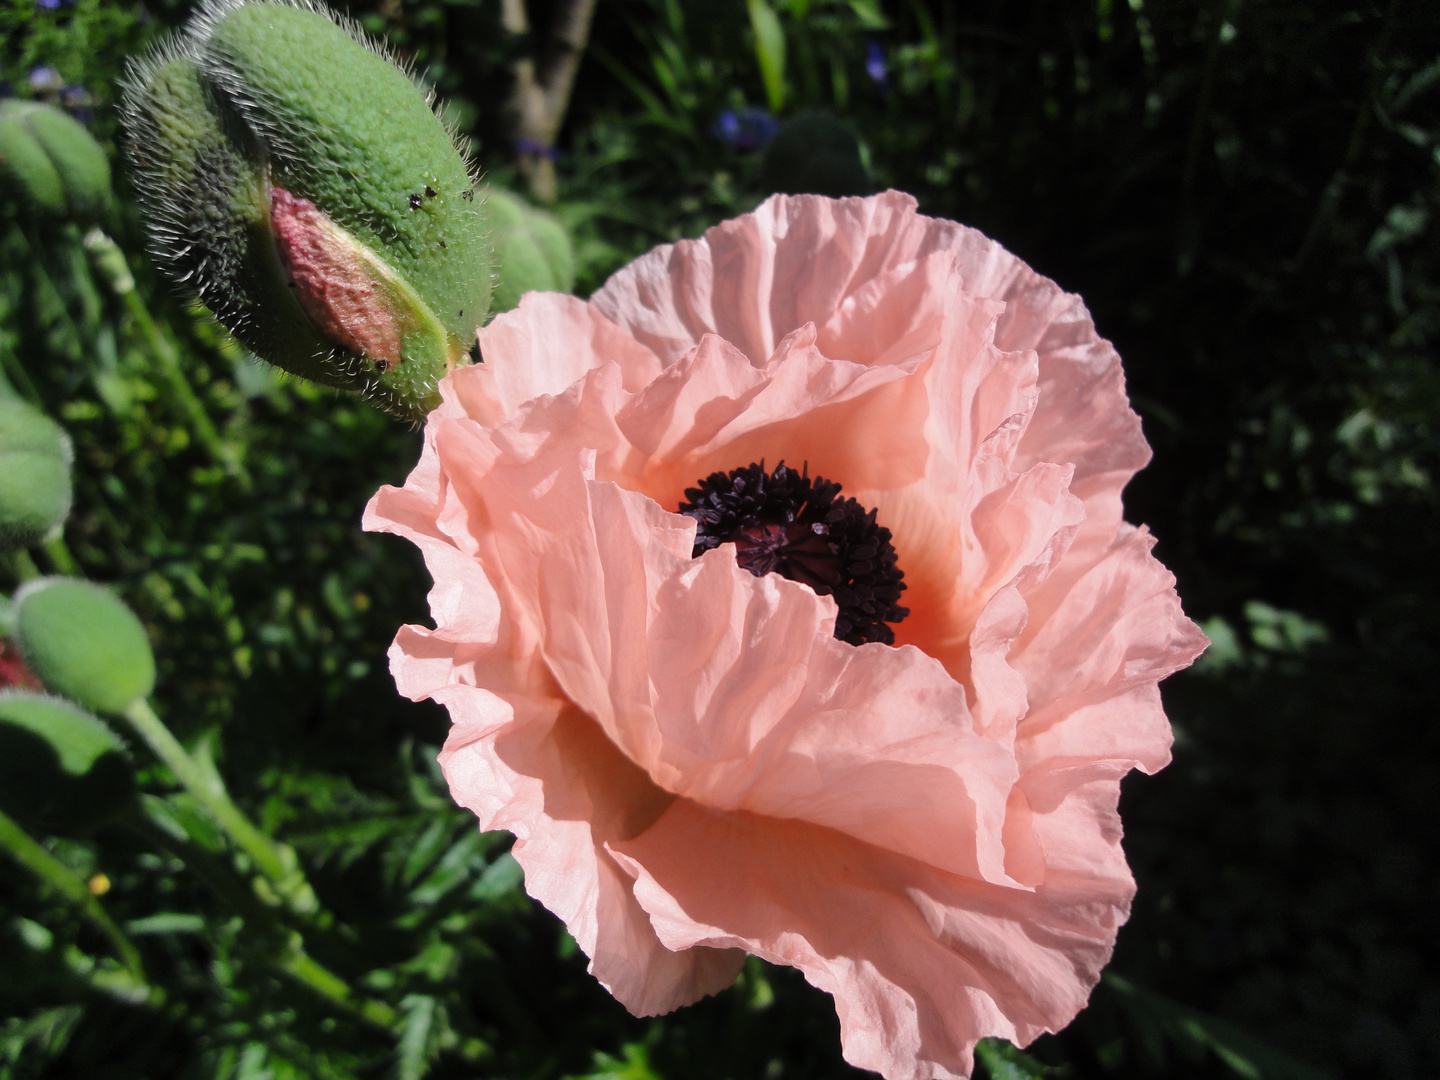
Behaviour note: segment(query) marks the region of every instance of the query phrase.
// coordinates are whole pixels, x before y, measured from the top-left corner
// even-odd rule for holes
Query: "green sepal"
[[[14,596],[14,637],[27,664],[48,690],[97,712],[120,713],[138,699],[147,698],[155,683],[155,661],[144,627],[126,605],[106,589],[89,582],[71,578],[52,577],[30,581]]]
[[[0,690],[0,809],[36,832],[64,835],[85,834],[131,803],[137,793],[133,770],[123,743],[101,720],[72,704],[55,697],[23,690]]]

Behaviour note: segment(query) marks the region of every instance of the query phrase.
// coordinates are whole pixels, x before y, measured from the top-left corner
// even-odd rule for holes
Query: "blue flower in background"
[[[866,43],[866,72],[874,83],[881,88],[886,88],[888,84],[888,73],[883,50],[879,42],[872,39]]]
[[[68,112],[78,121],[87,126],[91,123],[92,111],[91,107],[94,103],[94,99],[82,85],[76,84],[70,84],[63,89],[60,96],[61,103]]]
[[[558,161],[563,154],[556,147],[548,146],[531,139],[522,137],[512,140],[512,144],[516,152],[523,155],[548,158],[552,161]]]
[[[73,4],[74,0],[37,0],[38,6],[44,9],[53,10]]]
[[[713,135],[722,142],[744,152],[762,149],[774,138],[779,126],[778,122],[767,110],[751,107],[739,111],[729,110],[722,112],[711,130]]]
[[[64,86],[64,80],[54,68],[47,66],[37,66],[30,71],[27,77],[27,81],[31,91],[37,93],[56,92]]]

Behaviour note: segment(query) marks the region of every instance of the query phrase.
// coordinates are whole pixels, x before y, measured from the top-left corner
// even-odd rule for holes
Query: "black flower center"
[[[840,484],[789,470],[782,461],[771,473],[760,463],[725,473],[715,472],[687,491],[678,511],[698,521],[692,558],[723,543],[735,543],[738,564],[758,576],[773,572],[811,587],[819,595],[833,595],[839,608],[834,634],[838,639],[856,645],[872,642],[895,643],[891,624],[905,619],[910,609],[896,603],[905,587],[889,529],[877,525],[875,510],[866,511],[854,498],[839,498]]]

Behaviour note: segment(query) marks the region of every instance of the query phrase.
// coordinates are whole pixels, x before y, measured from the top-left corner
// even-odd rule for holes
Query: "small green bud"
[[[98,712],[121,713],[134,701],[149,696],[156,678],[153,653],[143,627],[127,606],[106,589],[86,581],[59,577],[38,579],[23,586],[14,596],[15,639],[27,664],[48,690]]]
[[[483,193],[495,251],[496,277],[493,306],[497,313],[515,308],[524,293],[533,290],[569,292],[574,287],[575,263],[573,248],[565,228],[551,215],[529,204],[507,190],[491,185]]]
[[[817,110],[808,110],[784,121],[767,148],[762,168],[762,184],[766,191],[789,194],[818,194],[837,198],[871,194],[873,187],[863,161],[859,141],[851,129],[831,114]]]
[[[208,0],[180,35],[131,68],[124,101],[136,179],[158,260],[252,351],[291,372],[329,385],[363,391],[394,413],[420,419],[438,400],[436,383],[450,367],[465,362],[490,304],[491,250],[475,182],[453,139],[418,86],[350,22],[290,0]]]
[[[0,399],[0,551],[35,545],[60,528],[68,515],[72,496],[70,473],[72,450],[68,437],[60,427],[36,409],[18,399]]]
[[[66,835],[85,834],[128,804],[135,794],[134,775],[122,742],[102,721],[72,704],[47,695],[18,690],[0,691],[0,809],[37,831]]]
[[[111,202],[111,167],[103,149],[82,125],[62,110],[45,103],[10,101],[0,102],[0,172],[42,210],[54,215],[89,219],[102,215]]]

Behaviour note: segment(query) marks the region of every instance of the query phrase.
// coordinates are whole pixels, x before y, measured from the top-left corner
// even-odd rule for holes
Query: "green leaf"
[[[34,733],[45,739],[54,749],[65,772],[76,777],[84,776],[104,754],[111,752],[124,753],[124,745],[111,729],[92,715],[60,699],[20,690],[0,690],[0,724],[11,725]]]
[[[1212,1052],[1236,1075],[1248,1080],[1333,1080],[1329,1074],[1297,1060],[1277,1049],[1230,1021],[1209,1015],[1142,987],[1113,972],[1103,975],[1103,983],[1113,992],[1154,1062],[1163,1067],[1165,1061],[1164,1046],[1167,1042],[1192,1057]]]
[[[992,1080],[1033,1080],[1044,1076],[1053,1070],[1028,1055],[1004,1039],[991,1037],[979,1040],[975,1048],[975,1057],[984,1067]]]
[[[121,741],[104,723],[75,705],[47,695],[14,689],[0,692],[0,809],[41,832],[64,835],[88,832],[129,804],[135,793],[134,773]]]
[[[398,1063],[397,1072],[399,1080],[420,1080],[428,1070],[432,1055],[431,1032],[436,1012],[437,1000],[430,995],[414,994],[406,997],[402,1003],[405,1016],[398,1048]]]
[[[640,1043],[627,1043],[621,1049],[622,1057],[618,1058],[602,1052],[595,1052],[593,1071],[582,1075],[567,1077],[566,1080],[660,1080],[659,1075],[649,1063],[646,1047]]]
[[[506,852],[489,865],[481,875],[470,892],[472,898],[488,902],[498,900],[522,886],[524,877],[523,869],[511,853]]]
[[[857,18],[862,29],[869,31],[882,31],[888,29],[890,24],[881,10],[878,0],[849,0],[849,6]]]
[[[769,106],[772,112],[779,112],[784,104],[786,96],[785,70],[786,62],[786,44],[784,32],[777,15],[765,0],[747,0],[750,22],[754,34],[757,59],[760,67]]]
[[[422,907],[430,906],[467,881],[475,870],[483,861],[483,848],[488,842],[486,836],[472,827],[460,839],[449,848],[434,869],[411,893],[411,902]]]
[[[131,920],[125,924],[126,932],[133,936],[154,935],[199,934],[206,932],[206,922],[202,916],[188,913],[168,912]]]
[[[84,1011],[77,1004],[43,1009],[27,1018],[9,1017],[0,1035],[0,1076],[10,1076],[10,1067],[18,1063],[23,1056],[33,1065],[38,1065],[41,1059],[51,1060],[62,1053]]]

